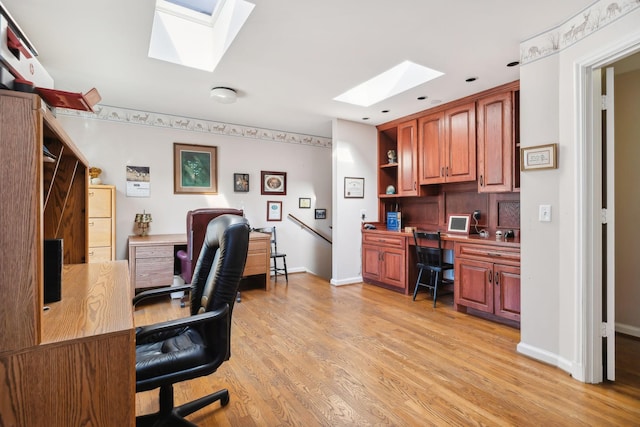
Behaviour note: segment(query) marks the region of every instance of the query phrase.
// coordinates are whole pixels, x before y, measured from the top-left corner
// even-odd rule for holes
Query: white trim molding
[[[554,54],[574,44],[582,39],[640,7],[640,0],[621,0],[617,1],[605,0],[598,0],[561,24],[550,30],[523,41],[520,45],[520,61],[523,65]]]
[[[161,127],[182,130],[240,137],[295,144],[314,146],[322,148],[331,148],[332,144],[331,138],[322,137],[275,130],[252,127],[170,115],[103,105],[100,104],[94,107],[94,112],[90,112],[60,108],[55,109],[57,115],[75,116],[90,119],[113,121],[137,125]]]

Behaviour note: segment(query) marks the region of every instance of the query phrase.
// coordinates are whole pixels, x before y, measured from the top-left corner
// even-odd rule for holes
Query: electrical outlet
[[[478,221],[480,219],[481,215],[481,214],[480,210],[474,210],[473,214],[472,216],[474,220]]]

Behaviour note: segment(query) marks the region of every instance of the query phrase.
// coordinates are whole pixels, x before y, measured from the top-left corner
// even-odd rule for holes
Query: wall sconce
[[[146,236],[148,233],[149,223],[152,222],[152,218],[151,214],[147,214],[144,210],[142,214],[136,214],[135,218],[135,222],[138,229],[138,236]]]

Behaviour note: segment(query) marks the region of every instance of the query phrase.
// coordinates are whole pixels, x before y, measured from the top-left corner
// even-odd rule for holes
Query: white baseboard
[[[361,275],[356,277],[338,280],[332,279],[330,280],[330,284],[336,286],[350,285],[352,284],[361,283],[362,279]]]
[[[621,333],[639,338],[640,338],[640,327],[625,324],[617,323],[615,325],[615,331]]]
[[[516,348],[517,352],[537,360],[559,368],[571,374],[574,374],[574,364],[570,361],[554,353],[520,342]]]

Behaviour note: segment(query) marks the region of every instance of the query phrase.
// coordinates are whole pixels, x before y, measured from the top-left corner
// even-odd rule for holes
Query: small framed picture
[[[364,178],[348,177],[344,177],[344,198],[364,198]]]
[[[557,144],[552,144],[529,147],[520,148],[520,159],[521,171],[540,169],[553,169],[557,168]]]
[[[261,171],[261,195],[286,195],[286,172]]]
[[[282,201],[267,201],[267,221],[282,221]]]
[[[249,192],[249,174],[241,173],[234,173],[234,192]]]
[[[326,209],[315,209],[315,219],[326,219]]]
[[[311,205],[311,198],[299,198],[299,208],[304,209],[309,209]]]

